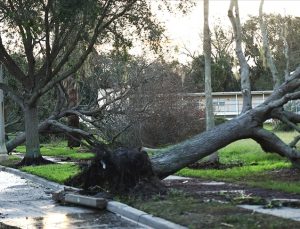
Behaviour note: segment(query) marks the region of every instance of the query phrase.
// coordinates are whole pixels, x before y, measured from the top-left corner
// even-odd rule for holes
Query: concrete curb
[[[111,212],[119,215],[130,220],[148,227],[156,229],[187,229],[187,227],[182,226],[166,220],[158,217],[156,217],[147,213],[134,208],[120,202],[114,201],[108,201],[106,209]],[[62,185],[52,182],[40,177],[20,171],[20,170],[3,166],[0,165],[0,171],[5,171],[29,180],[35,182],[48,188],[54,191],[57,191],[65,189],[74,190],[79,191],[80,189],[68,186]]]
[[[151,228],[164,229],[186,229],[188,228],[182,226],[166,220],[158,217],[156,217],[147,213],[134,208],[122,203],[115,201],[109,201],[107,204],[107,210],[120,215],[131,220],[147,226]]]

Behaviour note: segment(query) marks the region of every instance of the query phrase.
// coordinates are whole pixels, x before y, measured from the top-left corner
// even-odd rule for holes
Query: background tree
[[[299,44],[294,40],[300,37],[299,28],[299,18],[290,16],[285,16],[270,14],[263,16],[268,34],[269,48],[272,54],[273,60],[277,69],[280,83],[284,81],[284,76],[289,73],[298,66],[300,57],[299,52]],[[263,43],[259,23],[259,18],[251,16],[243,25],[243,39],[245,43],[245,56],[254,63],[250,68],[251,78],[251,84],[254,90],[272,90],[274,86],[268,82],[272,81],[272,74],[267,65],[265,56],[263,54]],[[288,53],[286,49],[288,46]]]
[[[92,0],[88,1],[79,0],[75,2],[67,0],[33,1],[34,0],[18,1],[10,0],[0,2],[0,16],[2,24],[0,40],[0,60],[8,71],[18,82],[21,94],[13,91],[11,87],[4,84],[0,85],[23,109],[25,118],[26,146],[26,154],[21,164],[44,163],[40,153],[38,127],[39,122],[38,113],[38,102],[40,97],[52,89],[60,82],[75,73],[82,65],[92,50],[95,44],[101,44],[109,39],[113,40],[117,43],[121,40],[130,44],[130,40],[126,34],[125,28],[130,26],[133,31],[150,40],[157,40],[162,31],[160,27],[152,20],[150,11],[146,1],[114,1],[110,0],[96,1]],[[74,51],[79,44],[85,47],[81,55],[74,56]],[[22,60],[18,62],[13,55],[17,51],[20,55]],[[20,66],[20,62],[25,63]]]
[[[252,108],[251,87],[250,83],[249,70],[249,66],[243,52],[242,45],[241,22],[240,24],[239,12],[238,1],[236,0],[231,0],[230,5],[228,12],[228,16],[231,22],[234,33],[234,35],[236,46],[235,51],[239,62],[240,68],[241,87],[242,91],[243,99],[243,104],[242,113],[243,113]],[[234,14],[233,12],[234,9]]]
[[[233,47],[233,35],[231,31],[218,25],[215,25],[212,30],[211,35],[212,54],[211,59],[211,69],[212,91],[216,92],[233,91],[240,91],[240,85],[239,80],[234,74],[232,69],[235,64],[234,61],[234,56],[232,55]],[[192,56],[192,61],[185,71],[186,75],[184,82],[185,86],[189,92],[195,92],[204,91],[204,80],[205,76],[204,71],[205,65],[204,56],[202,55],[196,56]]]

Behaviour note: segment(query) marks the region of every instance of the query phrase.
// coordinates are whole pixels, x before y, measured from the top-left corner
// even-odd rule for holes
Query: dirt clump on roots
[[[150,196],[156,194],[160,194],[165,193],[167,189],[159,179],[155,177],[150,160],[147,153],[139,149],[125,148],[119,148],[112,152],[100,146],[93,149],[96,154],[95,158],[88,164],[83,165],[81,173],[67,181],[66,184],[82,188],[87,192],[91,193],[94,190],[100,190],[105,191],[111,194],[124,195],[136,195],[144,197]]]

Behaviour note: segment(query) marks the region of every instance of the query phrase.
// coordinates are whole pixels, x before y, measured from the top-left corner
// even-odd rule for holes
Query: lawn
[[[68,163],[70,164],[52,164],[37,166],[26,166],[21,168],[22,171],[36,175],[55,182],[63,184],[66,180],[75,175],[79,173],[80,170],[79,166],[72,163]]]
[[[65,158],[68,157],[72,159],[90,159],[94,157],[94,154],[90,152],[79,152],[77,151],[81,148],[74,148],[72,149],[68,148],[66,142],[61,142],[59,143],[43,144],[41,148],[41,152],[43,156],[61,157]],[[26,152],[25,146],[18,146],[16,149],[17,152],[24,153]]]

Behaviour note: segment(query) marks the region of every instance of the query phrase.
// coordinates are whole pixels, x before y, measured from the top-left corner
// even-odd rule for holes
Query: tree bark
[[[236,45],[236,49],[235,50],[240,66],[241,87],[242,91],[243,99],[243,104],[242,113],[243,113],[252,108],[252,104],[251,87],[249,75],[249,66],[243,52],[242,46],[241,25],[240,21],[239,12],[238,1],[236,0],[231,0],[230,7],[228,11],[228,16],[231,22],[233,29],[234,33],[234,37]],[[235,14],[234,16],[233,9],[235,9]]]
[[[151,158],[152,163],[154,172],[158,177],[162,178],[174,173],[183,168],[207,156],[221,148],[237,140],[250,137],[249,131],[250,133],[249,127],[251,118],[248,116],[239,116],[238,118],[234,119],[205,132],[195,136],[194,137],[183,142],[166,149],[164,152],[155,157]]]
[[[30,106],[25,106],[25,111],[24,109],[25,117],[25,123],[26,143],[26,151],[25,158],[28,159],[34,159],[41,158],[40,147],[39,134],[38,127],[39,123],[38,114],[37,104],[34,104]]]
[[[205,63],[205,114],[206,126],[206,130],[210,130],[211,129],[215,126],[213,108],[212,88],[211,83],[211,39],[209,25],[209,2],[208,0],[204,0],[204,37],[203,48]],[[219,160],[217,151],[215,152],[209,156],[208,161],[210,163],[215,163]]]

